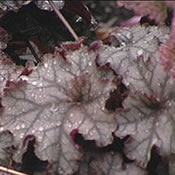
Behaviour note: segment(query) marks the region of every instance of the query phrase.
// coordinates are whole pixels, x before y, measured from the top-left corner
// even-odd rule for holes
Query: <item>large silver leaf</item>
[[[24,137],[33,134],[37,140],[36,154],[40,159],[49,161],[52,166],[52,170],[64,175],[71,174],[77,170],[77,160],[81,158],[81,153],[76,149],[70,135],[70,134],[75,128],[83,135],[85,139],[91,140],[95,140],[99,146],[103,146],[112,142],[112,137],[111,133],[116,129],[116,123],[114,119],[114,114],[105,110],[105,103],[109,96],[110,92],[117,88],[114,81],[115,77],[109,70],[110,78],[103,76],[109,72],[96,68],[95,61],[96,56],[93,52],[89,54],[87,48],[83,47],[76,51],[67,53],[66,60],[62,58],[59,54],[48,54],[44,56],[43,61],[29,76],[21,76],[21,78],[24,82],[24,85],[19,87],[12,91],[8,91],[6,96],[2,101],[2,105],[6,108],[1,115],[1,130],[9,129],[14,134],[16,143],[20,146]],[[22,150],[19,150],[19,154],[15,155],[16,161],[20,161],[22,156],[21,154]]]
[[[128,142],[127,150],[128,156],[133,159],[136,159],[138,163],[145,167],[150,158],[150,151],[153,145],[156,145],[161,148],[162,154],[168,154],[175,151],[175,114],[175,97],[174,90],[175,82],[168,73],[164,72],[163,68],[160,64],[160,56],[158,50],[159,41],[164,42],[168,33],[164,28],[135,26],[133,28],[119,31],[113,34],[118,37],[119,40],[123,39],[124,44],[117,48],[106,47],[102,46],[99,52],[98,60],[99,64],[103,65],[109,62],[114,71],[122,76],[124,84],[128,87],[130,92],[123,104],[125,111],[117,113],[116,117],[119,127],[115,134],[120,137],[123,137],[127,135],[131,135],[133,139],[129,144]]]

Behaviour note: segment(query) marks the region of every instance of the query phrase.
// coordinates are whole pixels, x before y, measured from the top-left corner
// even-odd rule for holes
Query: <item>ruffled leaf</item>
[[[96,67],[95,62],[96,55],[92,52],[88,53],[87,48],[83,47],[82,48],[73,52],[71,51],[67,52],[66,59],[57,54],[48,54],[44,56],[43,61],[29,76],[22,76],[21,78],[24,82],[23,86],[17,86],[14,91],[8,91],[6,97],[2,99],[2,105],[6,108],[1,115],[1,121],[2,129],[7,129],[14,133],[16,144],[22,144],[22,139],[28,135],[33,135],[36,137],[37,145],[35,150],[36,156],[42,160],[48,160],[51,165],[51,171],[66,174],[71,174],[77,170],[77,164],[76,160],[80,159],[81,154],[75,147],[70,135],[73,130],[76,129],[87,139],[96,141],[99,146],[106,145],[112,142],[112,133],[116,128],[116,123],[114,119],[114,114],[105,110],[105,101],[109,98],[110,92],[117,88],[115,81],[116,77],[111,71],[102,69]],[[21,152],[14,156],[16,161],[21,161],[23,151],[19,150]],[[108,78],[105,77],[109,74]]]
[[[116,48],[114,47],[102,46],[98,51],[98,56],[97,60],[100,65],[104,65],[109,63],[112,68],[116,73],[120,74],[123,78],[123,83],[127,86],[129,86],[131,90],[139,91],[143,91],[148,94],[151,91],[145,85],[145,80],[150,79],[153,73],[152,72],[155,68],[154,64],[158,64],[156,63],[159,62],[159,53],[154,54],[158,49],[160,42],[164,42],[168,37],[168,28],[164,27],[146,27],[137,25],[131,28],[124,28],[119,29],[111,35],[117,40],[113,40],[113,42],[117,41],[121,46]],[[157,85],[156,79],[152,82]],[[150,59],[154,56],[154,59]]]
[[[119,127],[115,132],[116,136],[123,137],[130,134],[133,138],[127,147],[127,154],[131,159],[135,159],[143,166],[145,166],[150,158],[150,152],[153,145],[157,145],[165,155],[175,151],[174,149],[175,143],[175,137],[174,133],[175,127],[174,105],[175,105],[174,87],[175,83],[169,73],[164,72],[163,68],[160,63],[160,56],[158,52],[158,47],[159,41],[164,42],[167,37],[168,32],[165,28],[149,27],[147,28],[139,26],[117,32],[113,36],[117,36],[119,41],[124,40],[124,44],[117,48],[105,47],[99,48],[98,62],[103,65],[107,63],[110,64],[114,71],[123,77],[123,82],[128,88],[130,93],[123,103],[124,110],[119,112],[116,116]],[[142,29],[146,29],[144,34],[142,33]],[[142,39],[136,39],[137,37]]]

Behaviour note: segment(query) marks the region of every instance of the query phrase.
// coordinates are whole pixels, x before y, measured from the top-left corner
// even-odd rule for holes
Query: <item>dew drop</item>
[[[130,39],[131,39],[131,35],[132,36],[130,32],[129,31],[126,35],[127,38]]]
[[[43,131],[43,127],[39,127],[39,131]]]
[[[60,120],[59,122],[58,120],[56,123],[56,126],[60,126],[61,124]]]
[[[21,128],[25,128],[25,124],[23,123],[21,126]]]
[[[37,85],[38,82],[37,81],[33,81],[31,84],[33,85]]]
[[[141,49],[137,51],[137,55],[139,56],[143,55],[143,49]]]
[[[125,47],[127,45],[125,44],[127,43],[123,42],[122,41],[121,46]]]
[[[172,102],[170,101],[167,102],[169,107],[173,106],[172,105]]]
[[[48,64],[46,62],[44,65],[45,68],[48,68]]]
[[[24,76],[20,76],[20,79],[24,81],[28,81],[29,78],[28,77],[23,75]]]
[[[58,168],[58,171],[60,175],[64,174],[63,173],[63,172],[62,168]]]
[[[43,89],[41,88],[37,89],[41,92]]]
[[[90,60],[88,63],[89,66],[92,66],[92,62]]]
[[[59,108],[58,105],[57,105],[54,103],[53,103],[50,108],[51,113],[52,112],[54,112],[58,111]]]
[[[55,59],[53,63],[55,66],[57,62],[56,61]]]
[[[21,133],[20,136],[20,138],[23,138],[24,137],[24,133]]]
[[[20,126],[18,124],[16,127],[16,130],[19,130],[20,128]]]
[[[40,134],[37,138],[39,142],[41,142],[43,137],[42,137]]]
[[[67,127],[70,128],[73,126],[71,124],[67,124]]]
[[[0,132],[4,130],[4,128],[2,127],[0,127]]]
[[[72,113],[70,113],[70,117],[73,117],[75,115]]]
[[[129,87],[130,83],[129,81],[124,81],[124,85],[127,87]]]

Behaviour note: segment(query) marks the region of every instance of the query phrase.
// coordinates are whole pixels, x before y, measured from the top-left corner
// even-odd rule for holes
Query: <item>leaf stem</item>
[[[77,35],[73,29],[64,17],[61,13],[56,7],[53,1],[49,0],[48,1],[49,3],[52,8],[59,18],[63,23],[69,31],[75,40],[78,40],[78,36]]]
[[[0,166],[0,171],[8,173],[14,175],[28,175],[14,170],[10,169]]]

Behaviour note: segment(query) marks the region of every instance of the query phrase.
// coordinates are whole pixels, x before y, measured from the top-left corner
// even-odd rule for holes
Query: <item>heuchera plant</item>
[[[164,26],[146,26],[137,24],[132,27],[120,27],[111,33],[111,45],[104,45],[101,41],[96,41],[89,46],[83,45],[82,40],[74,42],[67,42],[62,44],[61,48],[55,48],[55,52],[46,54],[41,58],[41,62],[36,66],[30,60],[25,67],[18,67],[10,61],[1,52],[0,69],[0,165],[7,165],[11,161],[17,166],[21,166],[21,170],[26,170],[24,162],[31,163],[27,156],[30,152],[35,158],[35,163],[39,163],[41,167],[37,170],[33,169],[32,174],[58,174],[69,175],[73,174],[88,175],[94,174],[101,175],[147,175],[148,164],[151,159],[151,154],[155,148],[159,148],[159,154],[164,157],[172,156],[170,171],[171,175],[174,173],[174,165],[175,141],[175,93],[174,89],[175,83],[173,74],[165,68],[166,66],[162,59],[161,53],[167,49],[169,52],[167,43],[172,37],[169,28]],[[162,58],[167,58],[166,53]],[[171,52],[174,47],[170,47]]]

